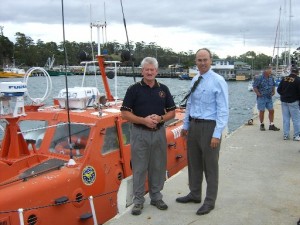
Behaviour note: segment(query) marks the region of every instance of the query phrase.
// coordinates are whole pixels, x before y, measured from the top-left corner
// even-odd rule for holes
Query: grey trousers
[[[188,167],[189,181],[190,195],[195,199],[201,200],[202,193],[202,189],[203,173],[205,176],[207,184],[206,195],[204,202],[203,203],[214,207],[217,196],[218,188],[219,172],[219,168],[218,164],[220,147],[213,149],[210,146],[212,136],[216,124],[215,121],[202,121],[200,122],[190,121],[190,125],[187,139],[188,157]]]
[[[163,126],[156,131],[151,131],[140,128],[132,125],[131,140],[131,160],[133,172],[133,193],[134,197],[133,202],[135,204],[140,204],[144,203],[145,199],[144,197],[145,193],[145,183],[148,172],[148,179],[149,195],[152,201],[162,200],[162,196],[161,191],[164,185],[166,172],[167,154],[167,146],[165,129]]]

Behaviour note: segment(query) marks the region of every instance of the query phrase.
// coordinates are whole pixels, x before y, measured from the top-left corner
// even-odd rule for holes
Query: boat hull
[[[27,143],[35,143],[27,155],[25,151],[17,158],[9,158],[4,149],[7,144],[2,145],[0,152],[0,196],[1,200],[0,209],[0,223],[5,224],[16,225],[20,224],[20,218],[18,210],[23,209],[22,217],[26,224],[41,224],[45,225],[60,224],[94,224],[95,217],[98,224],[102,224],[115,216],[119,211],[118,205],[124,205],[128,206],[133,202],[119,203],[118,193],[123,179],[131,179],[132,172],[131,167],[130,137],[131,125],[128,121],[122,119],[120,111],[121,102],[108,102],[109,107],[102,110],[102,117],[96,109],[88,108],[77,112],[76,110],[69,112],[72,123],[71,127],[74,132],[71,139],[78,143],[73,137],[83,130],[87,136],[84,142],[84,147],[76,147],[72,150],[68,149],[67,144],[57,144],[58,140],[64,133],[64,126],[58,124],[67,124],[68,118],[68,110],[57,107],[42,107],[38,109],[32,109],[26,108],[26,116],[20,117],[18,123]],[[186,146],[185,140],[180,134],[183,125],[184,109],[176,109],[176,118],[168,122],[165,126],[168,146],[166,150],[168,155],[166,173],[166,179],[174,175],[187,165]],[[33,128],[36,121],[46,121],[47,128],[41,130]],[[71,150],[75,164],[69,164]],[[25,131],[24,125],[32,127],[29,131]],[[132,193],[125,193],[122,195],[132,195]],[[65,148],[55,148],[59,145]],[[40,123],[37,127],[41,127]]]
[[[50,76],[60,76],[68,74],[66,75],[68,76],[75,75],[71,72],[67,71],[68,72],[61,71],[47,70],[46,70]]]
[[[24,74],[20,74],[11,72],[0,72],[0,78],[23,78],[24,76]]]

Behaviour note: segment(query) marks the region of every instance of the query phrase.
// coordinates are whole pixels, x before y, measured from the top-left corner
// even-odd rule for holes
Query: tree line
[[[14,44],[9,38],[0,33],[0,69],[8,65],[14,65],[26,69],[35,66],[44,67],[49,57],[55,56],[55,65],[64,65],[66,62],[68,66],[79,65],[82,60],[83,55],[88,56],[89,61],[93,59],[93,55],[97,55],[97,43],[93,42],[79,42],[81,43],[66,41],[58,44],[54,42],[44,42],[40,39],[35,43],[32,38],[22,33],[18,32],[15,34],[16,40]],[[158,46],[155,42],[151,42],[148,44],[144,42],[139,42],[126,44],[121,44],[114,41],[101,44],[101,50],[105,51],[114,60],[121,60],[121,52],[130,49],[133,57],[133,61],[136,66],[138,66],[143,58],[147,56],[157,57],[160,67],[168,67],[168,65],[180,64],[185,68],[191,67],[195,64],[194,60],[195,54],[193,51],[175,53],[171,48],[165,48]],[[224,60],[232,62],[241,61],[251,65],[256,70],[262,69],[272,61],[272,57],[266,55],[262,53],[257,54],[253,51],[249,51],[239,56],[227,56]],[[213,60],[220,59],[217,55],[213,53]],[[278,58],[283,62],[284,53]],[[67,60],[65,63],[65,57]]]

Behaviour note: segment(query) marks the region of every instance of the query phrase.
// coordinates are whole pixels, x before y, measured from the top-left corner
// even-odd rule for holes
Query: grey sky
[[[234,0],[229,1],[219,0],[212,0],[208,1],[200,0],[181,1],[177,0],[170,1],[158,0],[147,1],[141,0],[123,0],[123,4],[129,38],[133,41],[155,42],[162,47],[172,49],[176,51],[195,51],[201,47],[207,47],[217,54],[223,56],[241,54],[249,50],[270,55],[273,51],[277,24],[279,19],[280,5],[281,9],[281,21],[282,27],[281,36],[282,42],[288,39],[288,21],[291,17],[291,45],[292,50],[300,46],[300,0]],[[27,36],[32,37],[35,42],[38,38],[44,41],[52,41],[60,42],[62,38],[61,23],[61,0],[14,0],[1,0],[0,15],[0,26],[4,26],[4,35],[14,41],[14,34],[19,31]],[[72,41],[81,41],[86,42],[90,40],[89,22],[104,21],[104,0],[64,0],[66,39]],[[124,44],[126,39],[120,2],[119,0],[105,0],[108,41],[117,41]],[[292,3],[291,16],[289,17],[289,1]],[[90,5],[92,9],[90,14]]]

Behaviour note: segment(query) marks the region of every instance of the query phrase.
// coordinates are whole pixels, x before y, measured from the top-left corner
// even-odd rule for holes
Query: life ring
[[[79,137],[74,135],[71,137],[72,151],[73,155],[78,156],[82,156],[84,152],[87,142],[87,138],[83,137]],[[70,148],[68,140],[67,141],[63,141],[58,143],[55,147],[55,152],[59,154],[70,155]]]

